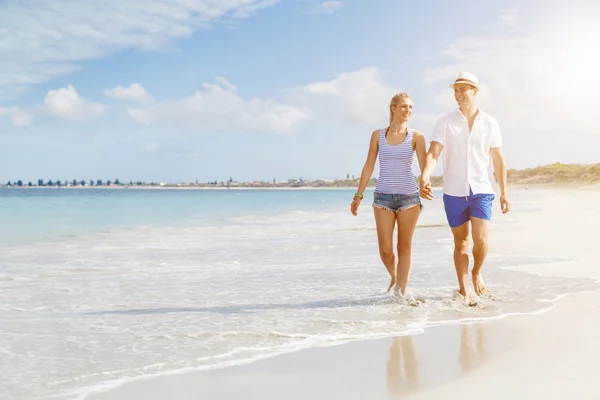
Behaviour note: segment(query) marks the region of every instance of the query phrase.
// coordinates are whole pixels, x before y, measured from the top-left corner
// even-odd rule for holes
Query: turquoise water
[[[0,189],[0,337],[0,391],[3,399],[82,399],[92,391],[108,388],[125,381],[154,375],[226,367],[304,348],[361,339],[416,333],[430,325],[537,312],[550,308],[559,296],[597,287],[596,282],[541,277],[509,270],[511,266],[573,262],[539,255],[519,257],[490,254],[484,268],[486,283],[494,290],[492,299],[481,299],[479,307],[467,307],[451,298],[457,283],[452,262],[452,238],[446,225],[439,193],[434,202],[426,202],[414,236],[413,261],[409,292],[425,301],[416,308],[382,292],[390,280],[379,258],[369,190],[356,218],[348,211],[354,189],[328,190]],[[495,219],[493,225],[518,224],[542,207],[533,193],[514,193],[511,215]]]
[[[247,215],[265,215],[297,210],[330,210],[352,197],[354,191],[350,189],[344,190],[246,190],[126,189],[98,189],[20,188],[0,189],[0,238],[0,246],[40,240],[54,240],[61,237],[128,227],[153,226],[178,227],[217,224],[223,224],[229,218]]]

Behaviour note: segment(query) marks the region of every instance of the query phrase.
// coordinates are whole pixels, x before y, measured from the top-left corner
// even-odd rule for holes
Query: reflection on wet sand
[[[409,336],[394,337],[389,351],[389,355],[387,365],[387,374],[388,390],[391,395],[396,396],[405,395],[417,389],[419,379],[418,362],[413,337]]]
[[[483,363],[487,357],[486,350],[486,326],[483,324],[474,324],[472,325],[463,325],[461,331],[461,337],[460,354],[459,359],[463,372],[467,372]]]
[[[477,323],[460,326],[460,340],[457,347],[456,342],[445,344],[458,338],[454,335],[443,340],[444,346],[450,346],[450,351],[434,352],[433,359],[426,354],[431,354],[431,347],[424,355],[428,363],[435,362],[439,368],[449,371],[456,371],[458,361],[461,373],[466,373],[486,362],[489,356],[487,341],[486,323]],[[420,378],[418,355],[413,336],[393,337],[387,360],[387,389],[390,397],[399,398],[406,396],[424,386],[429,386],[431,382],[424,381]],[[432,366],[423,364],[421,366],[426,375]],[[449,372],[452,376],[455,372]],[[456,356],[458,349],[458,360]]]

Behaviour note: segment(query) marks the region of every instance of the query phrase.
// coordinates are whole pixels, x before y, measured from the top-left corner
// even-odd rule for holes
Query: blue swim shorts
[[[382,208],[394,212],[403,211],[418,205],[422,208],[419,193],[407,194],[392,194],[386,193],[374,192],[374,198],[373,207],[378,208]]]
[[[490,221],[492,214],[492,205],[495,198],[495,194],[474,194],[470,188],[469,196],[453,196],[444,194],[443,199],[446,216],[449,224],[452,228],[460,226],[471,219],[470,217],[478,218]]]

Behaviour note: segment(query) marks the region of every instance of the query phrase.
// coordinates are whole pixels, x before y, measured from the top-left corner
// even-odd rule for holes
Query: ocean
[[[372,191],[367,191],[357,218],[348,211],[354,189],[247,190],[10,188],[0,190],[0,369],[2,399],[82,399],[92,391],[109,388],[132,379],[231,366],[313,346],[324,346],[355,340],[420,333],[429,326],[536,313],[550,309],[561,296],[597,288],[597,281],[543,277],[509,269],[515,266],[574,262],[568,259],[506,256],[490,251],[483,273],[493,296],[482,299],[477,307],[465,307],[451,298],[457,286],[452,259],[452,238],[444,216],[440,192],[432,203],[426,201],[414,236],[413,263],[408,292],[425,302],[412,307],[383,292],[390,280],[379,258],[371,203]],[[542,208],[534,193],[513,192],[511,213],[500,218],[497,203],[492,227],[502,224],[516,224]]]

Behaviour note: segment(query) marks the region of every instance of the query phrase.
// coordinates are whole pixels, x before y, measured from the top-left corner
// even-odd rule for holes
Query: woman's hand
[[[351,204],[351,212],[355,217],[357,214],[358,208],[362,199],[358,197],[354,197],[354,198]]]
[[[420,196],[428,200],[433,200],[433,192],[431,187],[431,183],[429,179],[430,178],[424,177],[426,178],[421,178],[420,183]]]

